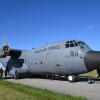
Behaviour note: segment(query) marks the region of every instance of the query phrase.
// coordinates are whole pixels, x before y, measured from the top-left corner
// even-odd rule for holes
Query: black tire
[[[88,84],[92,84],[93,83],[92,80],[88,80]]]
[[[20,78],[20,74],[16,69],[14,79],[19,79]]]
[[[74,75],[68,75],[68,77],[67,78],[70,83],[76,82],[76,76]]]

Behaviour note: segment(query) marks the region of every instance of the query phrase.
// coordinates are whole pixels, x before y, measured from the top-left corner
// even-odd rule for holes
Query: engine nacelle
[[[25,73],[29,72],[29,70],[28,66],[24,63],[23,62],[23,66],[16,70],[20,73]]]

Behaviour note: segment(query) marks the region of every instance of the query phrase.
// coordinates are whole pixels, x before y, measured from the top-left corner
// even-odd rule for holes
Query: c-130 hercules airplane
[[[65,41],[61,41],[50,44],[48,44],[39,48],[35,48],[31,50],[24,50],[12,49],[9,47],[7,42],[5,41],[3,46],[1,50],[0,51],[0,61],[2,64],[4,66],[11,76],[18,79],[19,78],[21,74],[28,73],[35,75],[49,75],[54,74],[65,75],[70,83],[76,81],[76,77],[80,74],[84,73],[97,69],[98,74],[100,75],[100,51],[94,51],[88,47],[88,45],[82,41],[78,40],[63,40]]]

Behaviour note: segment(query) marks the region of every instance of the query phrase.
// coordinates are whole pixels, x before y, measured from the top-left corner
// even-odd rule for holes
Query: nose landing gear
[[[70,83],[76,82],[77,78],[75,75],[68,75],[68,77],[67,78]]]
[[[79,76],[77,75],[68,75],[67,78],[70,83],[72,83],[76,82],[79,78]],[[96,82],[90,77],[88,79],[88,84],[92,84]]]

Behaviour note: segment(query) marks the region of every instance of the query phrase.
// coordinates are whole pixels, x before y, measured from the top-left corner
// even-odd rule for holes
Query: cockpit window
[[[84,49],[84,44],[85,46],[84,42],[78,42],[79,45],[81,49]]]
[[[74,43],[70,43],[70,47],[74,47]]]
[[[70,43],[73,43],[73,41],[70,41]]]
[[[76,44],[75,42],[75,46],[78,46],[77,42]]]
[[[65,45],[66,48],[70,47],[69,41],[67,41]]]
[[[66,43],[65,46],[67,48],[70,46],[69,43]]]
[[[67,41],[65,44],[65,48],[78,47],[80,47],[82,49],[89,48],[87,44],[85,42],[81,41],[78,42],[74,40],[70,40],[72,41]]]
[[[74,39],[73,42],[76,42]]]
[[[78,46],[77,42],[74,40],[72,41],[67,41],[65,45],[66,48],[71,47],[73,47]]]

